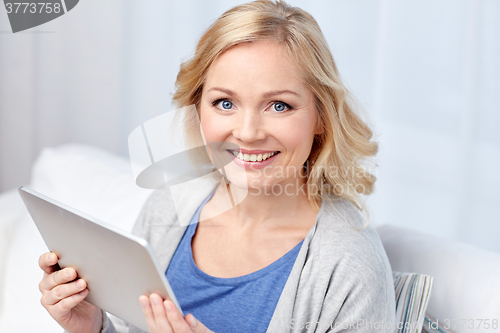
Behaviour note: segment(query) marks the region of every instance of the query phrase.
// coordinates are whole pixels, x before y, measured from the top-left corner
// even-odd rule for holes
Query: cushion
[[[424,324],[425,314],[429,300],[432,287],[433,278],[429,276],[415,273],[404,273],[393,271],[393,275],[395,288],[396,308],[396,324],[395,333],[412,332],[420,333]]]

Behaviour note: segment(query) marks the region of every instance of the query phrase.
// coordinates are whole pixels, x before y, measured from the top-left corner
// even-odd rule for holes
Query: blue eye
[[[280,112],[285,110],[287,106],[285,103],[281,102],[276,102],[275,104],[274,102],[274,107],[275,111],[276,111]]]
[[[225,100],[227,101],[223,101],[222,103],[222,107],[225,109],[231,109],[233,105],[232,102]]]

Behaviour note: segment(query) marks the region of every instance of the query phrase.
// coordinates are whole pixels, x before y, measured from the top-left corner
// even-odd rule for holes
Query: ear
[[[316,135],[320,135],[324,133],[325,131],[323,124],[321,124],[320,119],[318,116],[317,120],[314,134]]]
[[[319,108],[315,107],[316,111],[316,121],[315,130],[314,134],[316,135],[320,135],[324,133],[325,131],[325,129],[321,120],[320,113],[319,115],[318,109]]]

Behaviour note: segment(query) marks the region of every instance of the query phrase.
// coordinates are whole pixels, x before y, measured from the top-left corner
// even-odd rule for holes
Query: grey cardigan
[[[393,280],[390,264],[378,235],[370,225],[360,231],[362,219],[356,208],[347,200],[332,196],[323,199],[316,221],[307,234],[278,302],[267,331],[268,333],[287,332],[392,332],[395,325],[395,301]],[[154,250],[162,271],[166,271],[170,261],[186,229],[186,225],[202,202],[218,184],[212,179],[205,179],[198,182],[195,188],[176,191],[176,202],[183,202],[182,207],[174,204],[170,192],[166,190],[155,190],[144,205],[133,229],[133,233],[147,240]],[[104,315],[102,333],[126,332],[137,333],[142,331],[114,317]]]

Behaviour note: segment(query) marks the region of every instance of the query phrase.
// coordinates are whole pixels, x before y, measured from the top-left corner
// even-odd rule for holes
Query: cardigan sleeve
[[[102,324],[101,333],[129,333],[129,327],[128,323],[116,317],[109,315],[103,310],[101,310],[102,316]],[[68,333],[65,329],[63,333]]]
[[[376,262],[367,263],[368,259],[373,259],[369,256],[358,262],[351,260],[347,260],[345,265],[339,263],[330,279],[321,301],[309,299],[311,308],[319,309],[315,315],[310,315],[295,323],[293,332],[346,333],[354,332],[359,333],[393,333],[395,326],[395,308],[394,291],[391,280]],[[320,294],[318,289],[311,292]],[[312,317],[317,319],[311,321]]]
[[[370,225],[360,229],[363,221],[351,204],[344,201],[325,202],[319,214],[315,229],[311,229],[304,246],[302,259],[296,263],[298,268],[292,276],[288,293],[282,295],[283,300],[276,309],[281,319],[273,328],[288,324],[292,332],[324,333],[343,332],[372,333],[393,332],[395,325],[395,307],[394,286],[390,264],[378,234]],[[291,311],[291,317],[285,315]]]
[[[324,299],[320,316],[322,322],[318,327],[317,332],[340,332],[345,333],[350,332],[365,333],[381,332],[393,333],[395,326],[395,307],[394,288],[391,267],[385,254],[382,249],[378,249],[377,242],[359,242],[360,236],[357,241],[353,241],[349,246],[355,250],[349,251],[344,247],[345,256],[338,260],[329,281]],[[375,233],[373,229],[366,232]]]
[[[362,274],[361,276],[353,277],[351,288],[346,295],[342,306],[335,319],[323,330],[319,330],[319,332],[340,332],[344,333],[351,332],[363,333],[384,332],[393,332],[395,327],[395,308],[392,290],[388,290],[386,281],[383,279],[370,277],[370,274]],[[325,296],[325,303],[329,302],[332,297],[334,297],[335,291],[334,289]],[[379,277],[385,275],[382,273]]]

